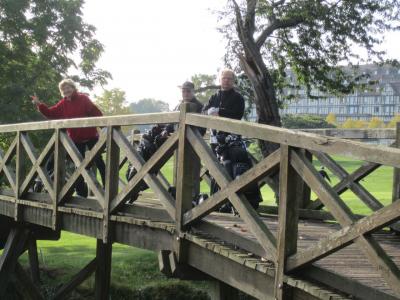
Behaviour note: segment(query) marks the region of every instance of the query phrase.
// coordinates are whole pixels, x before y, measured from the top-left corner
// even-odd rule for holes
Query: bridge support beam
[[[112,243],[108,243],[104,244],[102,240],[98,239],[97,241],[96,256],[96,260],[97,264],[95,278],[95,300],[109,300],[110,283],[111,267],[112,249]]]
[[[213,288],[210,294],[210,296],[211,300],[238,300],[239,298],[239,291],[229,285],[228,285],[221,281],[214,281],[213,284]]]
[[[39,262],[37,248],[37,241],[32,235],[28,242],[28,248],[29,260],[30,270],[31,276],[33,281],[36,286],[40,286],[40,275]]]
[[[0,258],[0,299],[4,299],[4,294],[5,292],[11,277],[10,274],[14,273],[15,268],[18,262],[18,257],[23,253],[29,234],[29,230],[25,228],[19,227],[13,227],[8,236],[3,253]]]

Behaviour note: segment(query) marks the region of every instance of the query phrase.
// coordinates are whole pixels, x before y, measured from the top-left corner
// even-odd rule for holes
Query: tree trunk
[[[258,119],[257,120],[258,123],[281,127],[281,120],[279,115],[279,111],[272,79],[266,69],[265,65],[259,66],[253,58],[246,54],[246,57],[241,56],[240,59],[241,67],[245,72],[252,84],[254,89],[256,110]],[[267,156],[279,148],[278,144],[273,143],[266,141],[260,141],[261,152],[265,158]],[[259,71],[264,69],[264,73]]]
[[[255,94],[255,101],[257,116],[257,121],[258,123],[281,127],[281,120],[279,115],[279,111],[272,80],[268,73],[260,73],[259,69],[252,59],[247,59],[242,56],[240,59],[241,66],[250,80],[253,86]],[[263,157],[265,157],[272,153],[279,148],[279,144],[273,143],[268,141],[260,140],[258,141]],[[278,204],[279,200],[279,193],[278,189],[279,183],[279,171],[275,174],[272,174],[267,182],[269,186],[273,191],[275,195],[275,199]]]

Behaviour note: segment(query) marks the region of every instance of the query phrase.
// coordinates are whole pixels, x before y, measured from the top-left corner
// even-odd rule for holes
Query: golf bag
[[[144,161],[148,161],[151,157],[161,146],[168,138],[170,134],[174,132],[174,128],[172,124],[166,125],[154,125],[152,128],[142,135],[141,139],[137,148],[137,151]],[[137,198],[140,192],[148,189],[147,184],[142,180],[133,191],[131,195],[129,203],[133,203]],[[134,177],[137,173],[137,170],[132,166],[134,165],[129,164],[128,169],[126,173],[126,178],[128,181]]]
[[[215,150],[218,160],[225,168],[234,180],[252,167],[252,163],[248,154],[245,143],[239,135],[230,134],[223,132],[219,132],[217,135],[217,140],[218,144]],[[259,203],[262,202],[262,198],[260,190],[257,183],[254,183],[246,188],[243,192],[246,198],[255,210],[259,207]],[[230,201],[219,208],[220,212],[232,213],[237,214]],[[211,184],[211,194],[216,193],[220,188],[213,178]]]

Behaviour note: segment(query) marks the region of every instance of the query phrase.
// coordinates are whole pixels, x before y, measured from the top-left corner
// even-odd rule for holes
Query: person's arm
[[[201,112],[204,114],[207,114],[208,109],[213,106],[214,99],[214,95],[212,95],[209,100],[208,103],[206,103],[203,107]]]
[[[202,113],[207,115],[218,116],[219,107],[219,104],[217,100],[218,95],[216,94],[215,94],[211,96],[208,103],[203,107],[202,112]]]
[[[85,97],[86,112],[88,117],[96,117],[103,116],[103,114],[95,104],[86,96]]]
[[[47,118],[50,119],[61,119],[64,117],[63,110],[63,105],[62,100],[56,104],[50,107],[43,103],[36,103],[37,108],[41,113],[43,115]]]
[[[243,117],[244,113],[245,106],[244,99],[241,95],[237,95],[229,107],[221,108],[219,110],[219,116],[229,118],[240,120]]]

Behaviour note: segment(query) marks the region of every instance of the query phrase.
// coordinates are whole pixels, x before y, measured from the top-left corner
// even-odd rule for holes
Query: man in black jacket
[[[223,69],[220,74],[220,84],[221,88],[218,92],[211,96],[207,104],[203,108],[203,113],[210,115],[223,117],[235,119],[240,120],[244,115],[245,103],[244,99],[241,94],[234,90],[234,85],[235,75],[233,71],[229,69]],[[210,139],[210,143],[213,150],[214,150],[217,143],[216,138],[216,131],[212,129]]]

